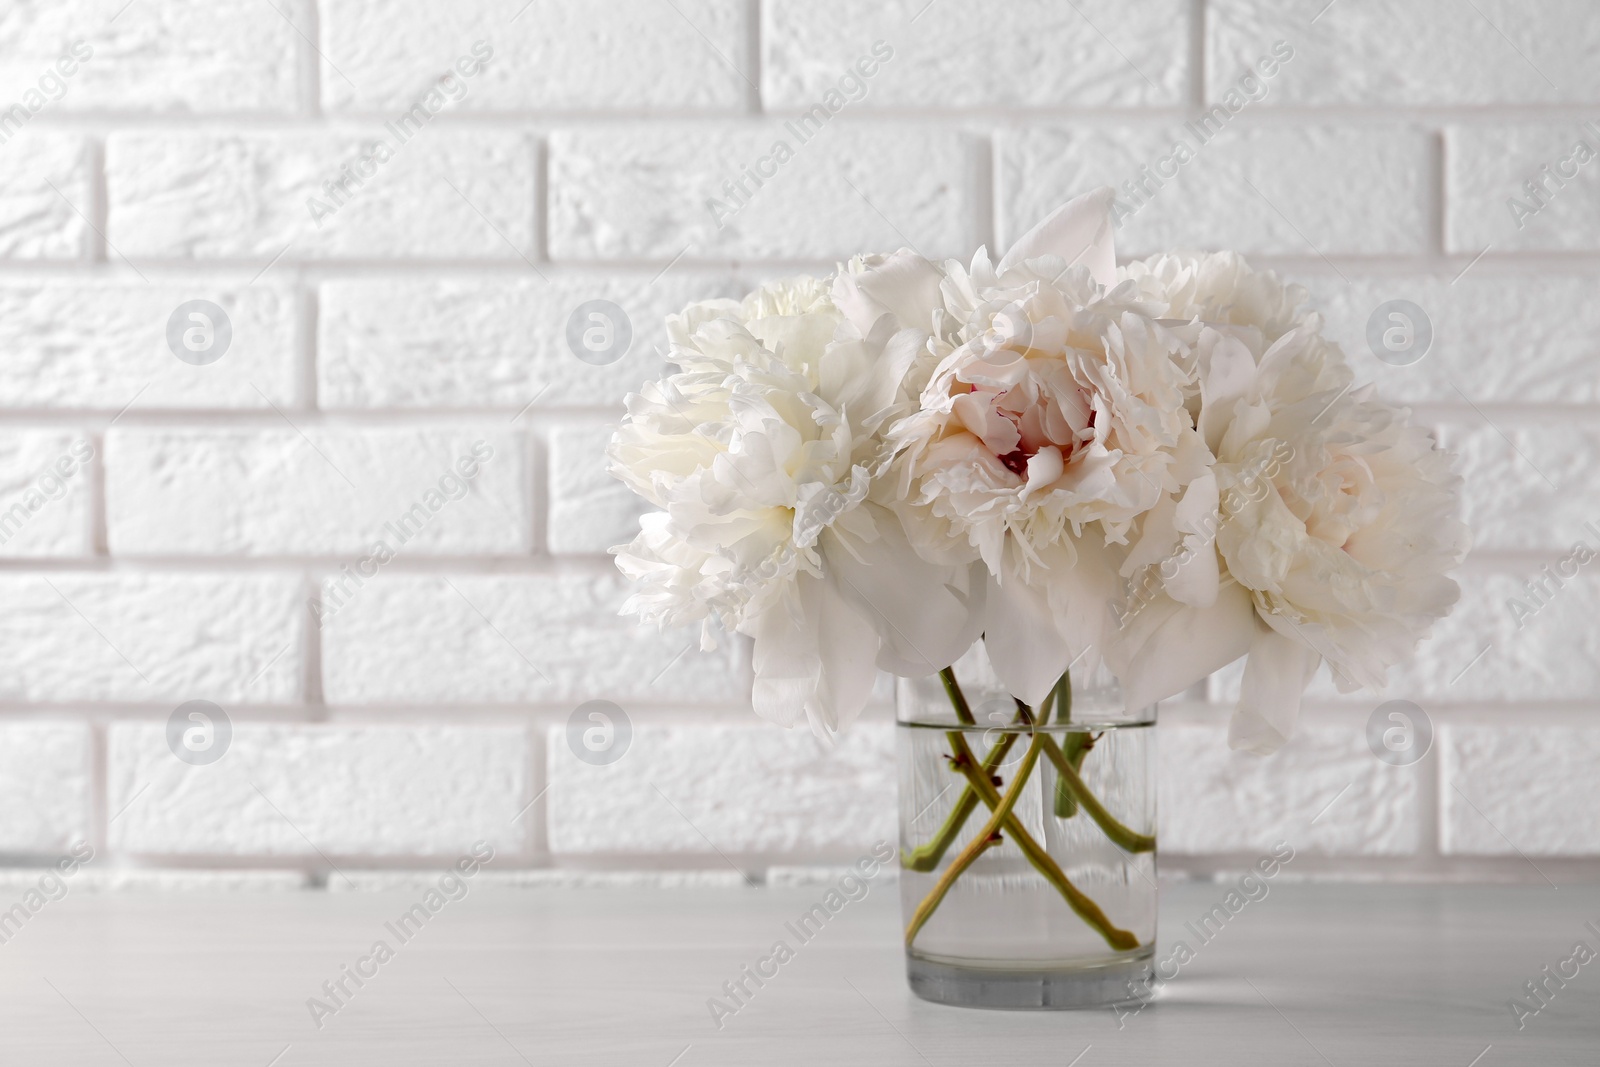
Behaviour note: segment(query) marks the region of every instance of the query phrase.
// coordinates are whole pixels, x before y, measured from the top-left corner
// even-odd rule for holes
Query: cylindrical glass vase
[[[1157,886],[1155,842],[1155,708],[1129,715],[1113,677],[1101,670],[1068,673],[1038,708],[1020,704],[994,678],[980,647],[944,674],[898,681],[897,699],[901,858],[900,882],[909,984],[918,997],[959,1006],[1019,1009],[1099,1007],[1148,997],[1156,930]]]

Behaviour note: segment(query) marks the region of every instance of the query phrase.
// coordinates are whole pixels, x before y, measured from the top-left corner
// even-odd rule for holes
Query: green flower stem
[[[952,667],[947,666],[939,672],[945,689],[959,721],[966,725],[975,725],[975,720],[962,690],[954,674]]]
[[[1125,851],[1135,853],[1155,851],[1156,843],[1154,836],[1137,833],[1111,815],[1084,783],[1073,763],[1052,738],[1046,737],[1045,755],[1055,767],[1059,778],[1083,809],[1100,827],[1112,841]],[[1083,753],[1087,751],[1086,747],[1078,753],[1080,765]]]
[[[1138,947],[1138,939],[1131,933],[1114,926],[1095,902],[1073,886],[1055,862],[1013,815],[1012,811],[1050,738],[1042,734],[1034,734],[1018,772],[1004,796],[1000,796],[989,781],[981,775],[963,738],[953,732],[952,743],[958,745],[957,764],[992,811],[990,819],[944,873],[915,911],[906,931],[906,942],[909,947],[957,880],[989,847],[999,842],[999,832],[1002,828],[1009,833],[1033,866],[1061,893],[1071,909],[1101,934],[1113,949],[1124,951]]]
[[[1050,695],[1057,707],[1057,722],[1064,725],[1071,722],[1072,698],[1072,685],[1069,667],[1058,680]],[[1063,780],[1058,779],[1054,797],[1053,810],[1058,818],[1067,819],[1075,816],[1078,809],[1077,801]],[[1087,751],[1087,734],[1070,734],[1063,743],[1068,758],[1076,769],[1081,769],[1083,758]]]
[[[902,867],[924,873],[934,870],[979,803],[978,795],[969,783],[964,789],[945,821],[929,841],[913,850],[902,850]],[[965,723],[976,724],[962,689],[951,667],[940,672],[942,682],[958,717]],[[984,780],[990,780],[1020,735],[1007,732],[984,758],[982,765]],[[1023,702],[1017,701],[1018,715],[1014,724],[1031,722],[1031,712]],[[1054,695],[1053,691],[1041,708],[1041,723],[1048,721]],[[952,758],[961,759],[960,751],[952,739]],[[961,736],[959,732],[952,732],[953,739]]]
[[[979,798],[972,785],[968,784],[940,828],[928,842],[911,851],[902,851],[902,864],[905,868],[925,873],[934,870],[943,856],[979,803]],[[989,781],[1020,735],[1007,731],[984,758],[980,772],[985,781]],[[955,737],[960,737],[959,732],[953,732]]]
[[[1094,743],[1086,732],[1076,732],[1068,735],[1061,744],[1064,756],[1080,774],[1084,760]],[[1063,777],[1058,776],[1054,799],[1054,813],[1058,818],[1069,819],[1077,814],[1079,807],[1077,800]]]

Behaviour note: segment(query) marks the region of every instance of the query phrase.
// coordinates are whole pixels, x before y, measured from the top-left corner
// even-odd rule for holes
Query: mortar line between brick
[[[294,43],[299,59],[299,92],[301,96],[299,107],[305,117],[313,119],[323,119],[321,96],[321,72],[319,58],[312,47],[296,35]],[[302,9],[306,23],[306,36],[320,48],[325,47],[322,41],[320,11],[317,0],[302,0]]]

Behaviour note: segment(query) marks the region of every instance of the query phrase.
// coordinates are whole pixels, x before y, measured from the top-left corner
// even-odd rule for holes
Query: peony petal
[[[876,659],[879,642],[874,626],[843,597],[831,582],[806,579],[814,593],[813,613],[816,619],[820,672],[816,693],[805,709],[814,733],[826,741],[833,732],[845,730],[853,723],[870,697],[877,676]]]
[[[1214,474],[1209,471],[1189,485],[1176,509],[1175,527],[1184,534],[1183,545],[1174,575],[1165,582],[1166,591],[1174,599],[1182,603],[1203,608],[1215,601],[1219,590],[1220,577],[1217,552],[1214,544],[1219,502],[1218,486]]]
[[[1282,746],[1293,733],[1303,692],[1321,658],[1302,643],[1289,639],[1264,625],[1259,627],[1250,649],[1242,684],[1240,700],[1229,726],[1229,747],[1268,756]]]
[[[1198,609],[1161,596],[1127,615],[1122,628],[1106,636],[1106,658],[1122,685],[1127,709],[1137,711],[1181,692],[1247,653],[1256,632],[1254,605],[1245,589],[1232,582],[1220,589],[1216,601],[1209,607]]]
[[[1062,545],[1043,557],[1050,568],[1050,579],[1046,584],[1047,598],[1057,632],[1064,646],[1069,664],[1081,664],[1084,672],[1104,657],[1105,635],[1115,622],[1109,608],[1116,594],[1119,550],[1090,539],[1083,539],[1070,554]]]
[[[1233,411],[1234,403],[1245,395],[1255,379],[1257,370],[1254,355],[1238,338],[1208,329],[1202,335],[1200,342],[1200,363],[1202,406],[1198,428],[1208,448],[1214,452],[1219,448]]]
[[[803,574],[789,595],[754,619],[745,629],[754,638],[752,703],[757,714],[787,728],[797,725],[803,716],[817,736],[825,741],[854,721],[869,697],[876,679],[875,656],[878,642],[872,627],[824,581]]]
[[[1027,260],[1047,256],[1056,256],[1071,264],[1086,266],[1097,283],[1106,286],[1115,284],[1116,269],[1111,207],[1116,193],[1109,187],[1103,187],[1073,199],[1057,209],[1016,241],[999,263],[997,270],[1001,274]]]
[[[800,607],[798,591],[792,589],[787,596],[745,623],[742,628],[754,641],[752,657],[754,676],[752,695],[753,707],[757,714],[785,728],[793,728],[801,719],[810,694],[814,691],[820,666],[813,629],[807,626]]]
[[[1036,454],[1029,458],[1026,466],[1027,480],[1020,497],[1024,501],[1035,491],[1047,490],[1061,477],[1065,465],[1061,451],[1052,444],[1040,448]]]
[[[1016,566],[1008,566],[1003,578],[991,580],[987,594],[984,621],[984,641],[991,662],[998,677],[1012,695],[1035,707],[1041,703],[1072,659],[1067,645],[1058,632],[1043,590],[1027,581]],[[1008,563],[1017,559],[1018,551],[1012,546],[1005,555]]]
[[[835,280],[833,294],[836,305],[865,333],[870,331],[878,317],[886,313],[895,317],[898,328],[912,327],[925,331],[931,329],[933,309],[941,305],[939,290],[942,276],[934,264],[908,249],[902,249],[885,257],[882,262],[857,274],[841,272]]]
[[[872,646],[881,669],[906,677],[926,676],[952,664],[976,642],[982,625],[986,575],[980,563],[946,567],[927,562],[911,548],[897,515],[869,503],[858,510],[871,514],[876,522],[877,539],[843,542],[835,530],[821,542],[825,571],[838,594],[853,605],[874,631]]]

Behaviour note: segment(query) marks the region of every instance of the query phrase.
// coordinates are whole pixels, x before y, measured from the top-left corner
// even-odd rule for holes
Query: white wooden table
[[[1396,887],[1282,884],[1243,911],[1172,980],[1142,1012],[992,1013],[934,1006],[913,999],[904,985],[894,886],[880,883],[801,946],[783,925],[821,898],[823,889],[480,889],[444,907],[405,945],[385,926],[419,898],[420,891],[236,895],[75,894],[46,906],[0,949],[0,1065],[250,1066],[616,1064],[644,1067],[769,1064],[990,1065],[1053,1064],[1318,1065],[1429,1064],[1443,1067],[1600,1064],[1600,958],[1584,967],[1519,1032],[1506,1002],[1583,940],[1600,952],[1600,887]],[[706,1002],[783,937],[797,952],[719,1031]],[[381,938],[397,949],[359,989],[317,1029],[306,1001],[355,963]],[[1161,954],[1225,892],[1225,885],[1182,884],[1163,887]]]

